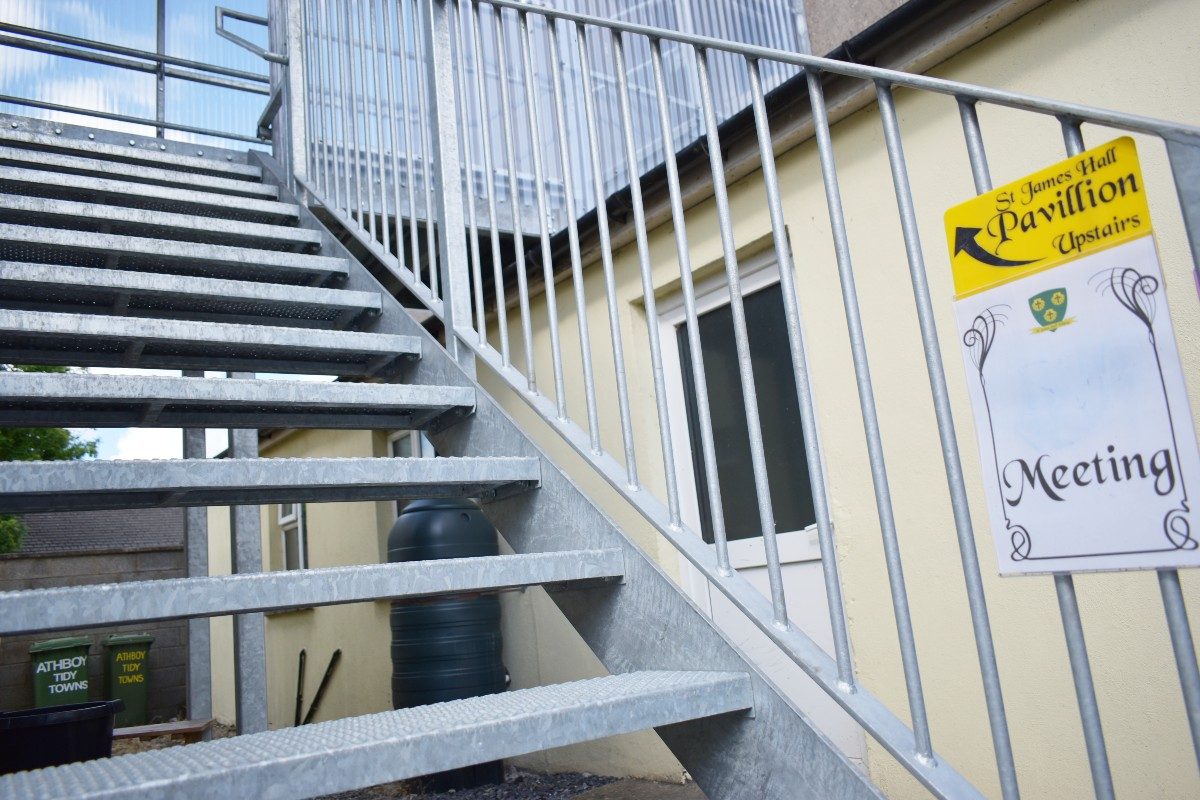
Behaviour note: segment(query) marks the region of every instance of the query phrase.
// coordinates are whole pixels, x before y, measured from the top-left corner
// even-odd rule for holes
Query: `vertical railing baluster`
[[[628,484],[631,489],[639,488],[632,423],[629,404],[629,393],[616,291],[612,249],[606,200],[590,60],[587,49],[586,32],[583,26],[575,25],[583,87],[582,96],[589,145],[586,149],[590,156],[597,226],[615,371],[618,405]]]
[[[495,192],[495,176],[488,110],[484,83],[485,77],[485,59],[479,7],[473,0],[465,0],[469,5],[475,57],[474,89],[476,106],[478,110],[481,139],[492,260],[494,289],[502,364],[505,368],[511,365],[507,314],[507,306]]]
[[[316,78],[312,73],[312,60],[315,47],[315,31],[310,15],[311,0],[301,0],[300,5],[301,15],[301,36],[303,41],[304,71],[308,79],[305,86],[304,101],[306,110],[313,111],[315,107],[315,90]],[[305,150],[305,171],[310,180],[316,185],[320,185],[319,169],[317,147],[321,140],[315,125],[316,120],[315,115],[310,113],[312,119],[309,123],[309,145]]]
[[[504,32],[504,20],[502,10],[494,9],[495,30],[502,125],[508,172],[510,211],[513,230],[515,263],[525,359],[527,389],[531,392],[536,391],[536,379],[531,318],[527,280],[522,217],[521,213],[514,138],[515,131],[510,100],[508,62],[506,50],[507,38]]]
[[[554,20],[547,18],[548,56],[550,63],[558,147],[561,161],[564,192],[564,213],[566,218],[569,249],[581,352],[581,363],[584,381],[585,402],[591,448],[594,453],[602,452],[601,447],[594,376],[582,262],[574,193],[574,180],[562,87],[561,54]]]
[[[753,368],[735,243],[716,113],[714,108],[710,78],[708,51],[699,51],[695,62],[714,196],[714,201],[725,268],[743,404],[748,434],[752,473],[762,534],[768,554],[774,553],[775,565],[768,567],[774,601],[778,582],[778,602],[782,603],[782,581],[775,542],[775,520]],[[729,560],[727,542],[717,541],[719,565],[727,567]],[[781,618],[777,609],[776,624],[786,624],[786,609]]]
[[[376,226],[374,179],[374,170],[372,166],[370,121],[369,114],[368,79],[366,65],[366,40],[363,7],[351,4],[352,19],[356,19],[358,24],[358,42],[354,41],[354,30],[350,32],[354,52],[352,56],[351,69],[352,83],[357,86],[361,75],[361,103],[358,99],[358,92],[355,92],[354,114],[355,128],[357,134],[358,116],[361,109],[362,121],[362,136],[361,141],[356,134],[356,154],[361,150],[363,160],[361,179],[366,184],[367,224],[365,228],[372,239],[376,239]]]
[[[336,75],[337,97],[336,117],[338,137],[340,141],[341,158],[336,160],[340,163],[341,185],[339,208],[344,208],[347,218],[353,220],[353,203],[349,124],[347,117],[348,101],[346,97],[347,79],[344,67],[344,56],[345,42],[343,16],[338,10],[335,3],[329,2],[327,6],[331,30],[336,29],[336,40],[331,37],[330,54],[331,67]]]
[[[679,491],[675,465],[664,371],[655,294],[639,171],[623,44],[620,33],[612,31],[610,37],[618,88],[619,108],[639,265],[646,318],[658,424],[660,434],[670,526],[681,528]]]
[[[1054,573],[1054,582],[1060,610],[1089,762],[1095,795],[1102,800],[1111,800],[1115,795],[1096,695],[1073,578],[1070,573]],[[1067,155],[1076,155],[1085,149],[1078,120],[1063,118],[1061,124]]]
[[[809,473],[809,482],[822,557],[822,569],[828,604],[840,685],[844,691],[853,692],[856,684],[845,617],[839,570],[823,460],[805,344],[802,320],[795,283],[795,268],[787,236],[767,117],[757,62],[746,60],[747,74],[752,93],[752,110],[755,117],[756,131],[772,229],[772,238],[779,272],[789,350]]]
[[[1006,797],[1015,797],[1019,795],[1000,682],[975,545],[962,465],[960,460],[948,388],[943,367],[926,270],[918,232],[916,214],[893,94],[890,85],[878,83],[876,89],[904,240],[943,457],[976,642],[998,770]]]
[[[416,12],[412,5],[415,0],[398,0],[397,19],[398,48],[401,61],[400,77],[401,91],[401,112],[404,118],[405,164],[409,223],[409,241],[411,256],[410,265],[416,284],[422,285],[422,278],[415,185],[416,179],[414,136],[412,120],[413,106],[409,75],[409,51],[417,35],[415,22],[410,25],[405,19],[404,8],[409,8],[409,19],[413,19]]]
[[[932,759],[932,746],[902,565],[879,424],[873,389],[841,196],[823,92],[819,76],[809,69],[807,81],[819,159],[829,212],[835,254],[868,453],[868,457],[888,572],[889,587],[895,616],[917,755],[924,759]],[[753,70],[751,80],[755,106],[764,107],[761,84]],[[765,162],[770,148],[762,155]]]
[[[396,4],[388,0],[379,0],[382,7],[382,18],[380,26],[383,30],[384,46],[384,66],[387,89],[387,113],[392,155],[390,159],[392,180],[394,239],[397,262],[401,271],[408,273],[401,208],[402,204],[401,192],[400,151],[400,121],[397,116],[406,112],[403,108],[398,108],[398,98],[396,93],[394,55],[392,32],[391,10]]]
[[[434,56],[428,49],[428,26],[432,24],[428,14],[422,14],[420,9],[424,8],[428,13],[427,0],[413,0],[414,45],[416,73],[416,89],[418,113],[417,129],[421,142],[423,188],[426,216],[426,257],[428,265],[428,285],[434,298],[439,297],[439,279],[435,241],[436,230],[444,221],[435,217],[434,188],[436,166],[433,162],[433,119],[430,115],[428,97],[431,92],[431,79],[429,73],[433,66]],[[427,28],[424,35],[421,27]]]
[[[455,360],[473,376],[474,355],[465,343],[471,327],[471,294],[468,258],[465,238],[464,205],[462,196],[460,148],[456,122],[458,106],[456,99],[450,16],[453,0],[421,0],[427,3],[426,53],[431,57],[427,65],[428,91],[432,107],[426,126],[435,126],[439,136],[433,138],[430,154],[436,178],[436,189],[433,193],[437,217],[437,258],[430,263],[441,271],[443,321],[445,325],[445,346]]]
[[[541,127],[532,58],[532,42],[526,13],[522,11],[517,14],[518,30],[518,48],[521,54],[527,116],[530,137],[529,148],[533,171],[534,191],[537,214],[546,307],[556,408],[559,419],[568,420],[563,369],[552,252],[550,242],[548,210],[542,159]]]
[[[339,31],[342,36],[342,78],[346,91],[343,95],[343,116],[349,120],[346,126],[348,146],[353,149],[352,160],[348,157],[347,168],[354,170],[354,192],[351,199],[353,210],[348,210],[349,218],[355,220],[359,227],[363,228],[362,172],[356,108],[358,103],[355,77],[353,67],[351,24],[352,6],[348,4],[341,7],[344,13],[339,16],[339,22],[345,21],[344,27],[339,23]]]
[[[459,101],[456,114],[461,126],[461,141],[465,174],[465,184],[464,188],[467,214],[468,238],[472,276],[472,288],[475,310],[475,331],[478,344],[487,345],[486,318],[483,291],[481,257],[475,201],[475,173],[471,124],[468,112],[466,71],[467,67],[465,29],[466,21],[460,0],[456,6],[453,20],[457,57],[456,62],[457,88]]]
[[[321,153],[326,161],[323,171],[321,188],[323,196],[334,205],[334,209],[338,208],[337,197],[339,193],[335,140],[336,132],[334,126],[335,115],[334,102],[334,88],[335,78],[331,65],[331,54],[333,39],[333,28],[326,22],[327,12],[325,0],[315,0],[320,11],[320,20],[317,34],[319,42],[318,49],[317,69],[313,74],[319,95],[324,143]]]
[[[383,249],[386,253],[391,251],[391,239],[388,210],[387,173],[385,167],[385,152],[384,117],[382,101],[382,84],[380,72],[378,40],[380,33],[380,28],[374,0],[367,0],[370,18],[370,69],[375,102],[376,120],[377,152],[374,161],[376,171],[372,185],[377,181],[379,185],[380,209],[379,231],[381,235]],[[362,46],[366,49],[366,37]],[[362,17],[366,17],[366,13],[362,13]],[[372,163],[368,157],[368,164]]]
[[[724,512],[713,433],[707,381],[697,315],[689,247],[686,234],[685,219],[663,69],[660,39],[652,39],[649,43],[661,142],[666,170],[673,231],[685,310],[685,325],[688,339],[696,402],[712,527],[720,558],[725,559],[718,565],[724,575],[731,571],[727,550]],[[775,571],[770,580],[777,623],[786,624],[786,610],[783,606],[782,584],[778,579],[778,558],[776,552]],[[764,543],[769,557],[775,542],[773,524],[770,532],[763,528]],[[654,327],[659,321],[651,316],[647,323]]]
[[[1157,572],[1158,580],[1182,691],[1186,713],[1196,758],[1200,763],[1200,671],[1197,667],[1196,653],[1178,573],[1175,569],[1164,569]]]

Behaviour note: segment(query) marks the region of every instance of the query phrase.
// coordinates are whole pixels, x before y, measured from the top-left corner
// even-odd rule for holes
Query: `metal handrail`
[[[829,73],[897,86],[905,86],[1012,108],[1083,121],[1194,143],[1200,140],[1200,127],[1086,105],[922,75],[714,38],[592,16],[558,9],[532,6],[522,0],[472,0],[479,3],[610,30],[689,45],[702,50],[713,50],[737,54],[753,59],[779,62]]]
[[[16,35],[0,35],[0,46],[12,47],[159,76],[159,93],[158,112],[155,119],[51,103],[39,99],[7,95],[0,96],[0,102],[40,109],[84,115],[96,118],[142,125],[155,128],[160,139],[165,129],[258,144],[270,135],[255,136],[165,121],[161,94],[165,78],[174,78],[252,94],[271,95],[269,76],[170,55],[0,21],[0,32]]]
[[[270,21],[265,17],[223,7],[217,6],[215,10],[215,30],[218,35],[246,50],[272,63],[284,64],[288,63],[287,55],[270,51],[259,46],[228,30],[224,26],[224,22],[227,17],[267,27]]]
[[[31,28],[0,21],[0,30],[33,38],[73,45],[99,51],[149,60],[157,64],[175,65],[254,82],[269,83],[269,77],[264,75],[194,60],[78,37],[47,30]]]
[[[978,791],[935,750],[930,734],[849,242],[821,77],[826,73],[850,78],[875,91],[911,278],[1001,788],[1007,800],[1020,796],[955,430],[893,93],[895,86],[933,92],[956,99],[976,186],[985,192],[988,172],[975,106],[988,103],[1056,118],[1067,131],[1068,152],[1078,152],[1080,122],[1157,136],[1167,144],[1194,253],[1200,254],[1200,198],[1188,193],[1179,173],[1185,163],[1200,173],[1200,127],[936,78],[531,5],[517,0],[425,0],[384,3],[385,56],[381,67],[376,39],[353,31],[354,10],[317,0],[307,0],[305,58],[325,71],[309,95],[310,125],[321,149],[310,148],[306,176],[297,182],[452,330],[448,345],[464,347],[484,362],[757,627],[938,797],[977,797]],[[787,619],[773,525],[766,524],[771,501],[746,370],[740,373],[772,596],[765,596],[731,566],[723,529],[714,517],[715,553],[681,518],[655,305],[655,294],[635,125],[623,53],[635,41],[649,48],[657,107],[647,131],[661,139],[662,167],[687,317],[703,453],[715,476],[702,361],[697,361],[695,300],[679,168],[665,87],[662,44],[669,41],[694,50],[708,159],[732,308],[740,292],[719,126],[706,61],[711,52],[737,55],[751,78],[750,110],[788,325],[788,343],[809,467],[835,651],[832,657]],[[760,64],[787,64],[804,71],[827,205],[902,661],[911,727],[857,682],[844,619],[834,537],[791,258]],[[546,236],[547,199],[540,179],[569,139],[585,142],[586,159],[560,166],[568,184],[578,168],[596,190],[596,250],[589,255],[604,272],[624,463],[604,448],[598,429],[596,390],[582,281],[582,255],[574,218],[566,220],[564,248],[552,251]],[[637,474],[608,217],[612,200],[599,192],[601,172],[619,172],[627,182],[619,214],[631,229],[648,330],[653,389],[664,457],[665,501],[648,490]],[[1101,797],[1111,785],[1073,589],[1059,580],[1060,605],[1096,790]],[[418,113],[425,129],[412,137],[406,128],[412,104],[406,84],[400,101],[388,76],[387,108],[401,107],[406,132],[388,148],[371,123],[383,124],[380,71],[402,58],[401,82],[408,80],[408,52],[391,47],[392,28],[426,51],[416,66],[418,90],[429,87],[435,114]],[[1159,577],[1187,712],[1200,755],[1200,679],[1176,571],[1162,570]],[[596,40],[615,60],[620,113],[604,122],[621,128],[620,152],[598,152],[587,29],[608,32]],[[518,192],[497,196],[492,176],[513,166],[516,140],[533,148],[535,228],[520,225]],[[564,364],[553,260],[569,260],[583,357],[578,364]],[[536,40],[530,19],[559,20],[576,41],[584,107],[565,116],[560,88],[566,56],[552,22]],[[549,343],[535,355],[529,278],[541,266]],[[433,161],[434,200],[421,211],[413,200],[412,165],[416,154]],[[567,407],[562,371],[567,367],[583,373],[583,410],[574,418]],[[482,153],[487,213],[476,220],[473,180],[461,199],[460,180],[480,169],[475,153]],[[486,52],[514,76],[489,95],[479,66]],[[496,205],[507,200],[513,217],[511,254],[502,255]],[[490,236],[495,306],[487,311],[482,284],[486,251],[479,234]],[[535,96],[533,64],[548,64],[553,72],[554,92]],[[508,340],[511,290],[515,289],[521,344]],[[439,242],[424,266],[420,260],[417,217],[425,221],[425,243]],[[543,390],[534,373],[548,363],[554,392]],[[745,320],[734,310],[735,337],[744,356]],[[409,212],[401,214],[400,181],[408,174]],[[411,259],[406,258],[401,216],[409,218]],[[432,154],[418,140],[434,130],[438,146]],[[467,115],[492,123],[469,130]],[[489,317],[500,335],[493,345]],[[470,249],[458,239],[469,230]]]

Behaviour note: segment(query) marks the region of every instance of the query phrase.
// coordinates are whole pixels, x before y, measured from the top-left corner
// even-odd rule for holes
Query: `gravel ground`
[[[404,782],[384,785],[327,796],[324,800],[569,800],[586,791],[612,783],[616,779],[577,773],[544,775],[508,768],[505,784],[484,786],[468,790],[449,791],[444,793],[412,793],[411,784]]]

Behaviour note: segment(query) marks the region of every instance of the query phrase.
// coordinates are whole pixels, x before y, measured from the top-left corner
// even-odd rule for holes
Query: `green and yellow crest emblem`
[[[1028,303],[1030,311],[1039,326],[1032,329],[1034,333],[1053,331],[1060,327],[1072,323],[1074,318],[1067,318],[1067,289],[1059,287],[1041,292],[1029,298]]]

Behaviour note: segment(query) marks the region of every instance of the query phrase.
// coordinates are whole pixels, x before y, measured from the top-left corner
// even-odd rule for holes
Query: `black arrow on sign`
[[[956,227],[954,256],[961,252],[966,252],[969,256],[982,263],[997,267],[1015,267],[1033,263],[1041,259],[1025,261],[1007,260],[987,251],[978,243],[976,238],[981,231],[981,228],[963,227]]]

